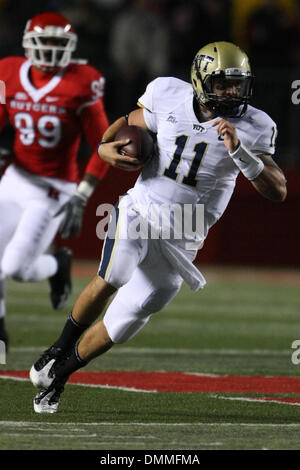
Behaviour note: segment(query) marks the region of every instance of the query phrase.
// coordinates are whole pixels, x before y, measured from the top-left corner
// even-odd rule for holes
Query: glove
[[[11,158],[11,153],[8,149],[1,147],[0,148],[0,170],[6,165]]]
[[[92,194],[96,185],[98,181],[98,178],[92,177],[89,175],[78,184],[77,190],[75,194],[70,200],[70,201],[63,205],[60,209],[54,216],[57,216],[65,211],[65,217],[59,231],[61,234],[62,238],[67,238],[71,236],[78,236],[81,230],[83,214],[85,206],[88,200]]]
[[[67,238],[71,236],[79,236],[81,230],[82,224],[82,220],[83,214],[87,199],[76,193],[70,200],[70,201],[63,205],[60,209],[55,215],[56,216],[60,215],[61,213],[65,212],[65,217],[61,226],[59,230],[62,238]]]

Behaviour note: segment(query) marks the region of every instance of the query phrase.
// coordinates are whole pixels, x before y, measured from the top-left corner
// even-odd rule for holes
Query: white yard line
[[[291,355],[291,350],[279,350],[257,349],[213,349],[208,348],[200,349],[176,348],[143,348],[121,347],[116,346],[115,348],[110,351],[110,354],[135,354],[148,353],[153,355],[156,354],[168,354],[191,355],[189,356],[205,354],[206,355],[212,354],[223,355],[225,354],[230,355],[256,355],[287,356]],[[11,347],[9,351],[18,353],[35,352],[40,352],[46,350],[47,346],[34,347],[28,346],[23,347]]]
[[[29,378],[14,377],[7,375],[0,375],[0,379],[8,379],[18,381],[29,381]]]
[[[68,382],[68,385],[73,385],[92,388],[114,389],[119,390],[134,392],[151,393],[157,393],[157,390],[150,390],[138,389],[133,387],[117,386],[106,385],[100,384],[90,384],[80,383]],[[19,381],[30,381],[30,379],[29,378],[25,378],[15,377],[7,375],[0,375],[0,379],[12,380]]]
[[[71,422],[65,423],[57,422],[45,423],[47,422],[27,421],[23,422],[19,421],[0,421],[0,426],[13,427],[25,427],[29,426],[41,429],[44,426],[48,427],[61,426],[69,426],[73,427],[78,425],[85,426],[137,426],[149,427],[152,426],[165,426],[170,427],[191,426],[191,427],[198,426],[210,427],[217,426],[230,427],[234,426],[253,427],[293,427],[297,428],[300,427],[300,423],[243,423],[221,422],[212,422],[208,423],[204,422],[188,422],[178,423],[156,422],[145,423],[141,422],[128,422],[124,423],[108,422]]]
[[[44,438],[61,438],[65,439],[84,438],[99,438],[99,435],[95,433],[91,434],[63,434],[50,433],[48,434],[39,435],[39,439]],[[24,437],[24,432],[19,432],[21,433],[9,433],[9,437],[20,437],[18,436]],[[31,436],[36,436],[36,433],[29,433],[27,429],[26,432],[26,437]],[[38,431],[40,432],[40,428]]]
[[[296,406],[300,406],[300,403],[297,403],[282,401],[274,399],[270,400],[265,399],[261,398],[262,399],[247,397],[233,397],[217,396],[213,396],[211,395],[212,398],[222,399],[226,400],[237,401],[251,402],[264,403],[274,403],[279,404]]]
[[[80,383],[68,382],[68,385],[74,385],[86,387],[95,388],[114,389],[119,390],[136,392],[151,393],[156,393],[159,391],[155,390],[149,390],[139,389],[132,387],[104,385],[100,384],[90,384]]]

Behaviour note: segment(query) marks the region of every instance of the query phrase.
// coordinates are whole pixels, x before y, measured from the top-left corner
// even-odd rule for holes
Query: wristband
[[[95,188],[92,184],[84,180],[80,182],[77,188],[76,194],[80,197],[86,202],[92,194]]]
[[[264,168],[264,164],[261,159],[258,158],[253,154],[241,143],[236,151],[232,153],[228,152],[230,156],[243,174],[248,180],[254,180],[262,172]]]
[[[107,143],[107,141],[101,141],[101,142],[97,144],[97,152],[98,156],[100,154],[98,152],[101,145]]]

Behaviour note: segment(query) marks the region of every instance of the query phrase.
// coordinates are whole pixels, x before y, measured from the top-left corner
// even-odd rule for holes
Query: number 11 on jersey
[[[196,177],[199,167],[208,147],[208,143],[204,142],[201,142],[196,144],[193,150],[195,152],[195,156],[191,164],[190,169],[188,174],[183,178],[182,183],[189,186],[196,187],[197,183]],[[174,180],[176,180],[178,176],[177,169],[183,154],[184,149],[190,136],[182,135],[176,138],[175,143],[177,147],[175,151],[171,162],[168,168],[165,168],[164,175]]]

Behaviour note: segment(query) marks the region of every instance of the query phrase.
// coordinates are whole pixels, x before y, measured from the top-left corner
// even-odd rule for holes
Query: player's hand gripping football
[[[216,127],[217,125],[217,133],[224,138],[224,144],[229,152],[232,153],[236,151],[240,144],[240,142],[237,135],[235,126],[231,123],[227,121],[224,119],[219,119],[213,123],[212,127]]]
[[[141,168],[142,166],[140,162],[137,158],[127,155],[123,155],[119,153],[119,149],[131,141],[127,139],[125,140],[119,140],[111,142],[107,142],[100,145],[98,149],[98,153],[99,157],[103,159],[106,162],[113,167],[128,171],[135,171]]]

